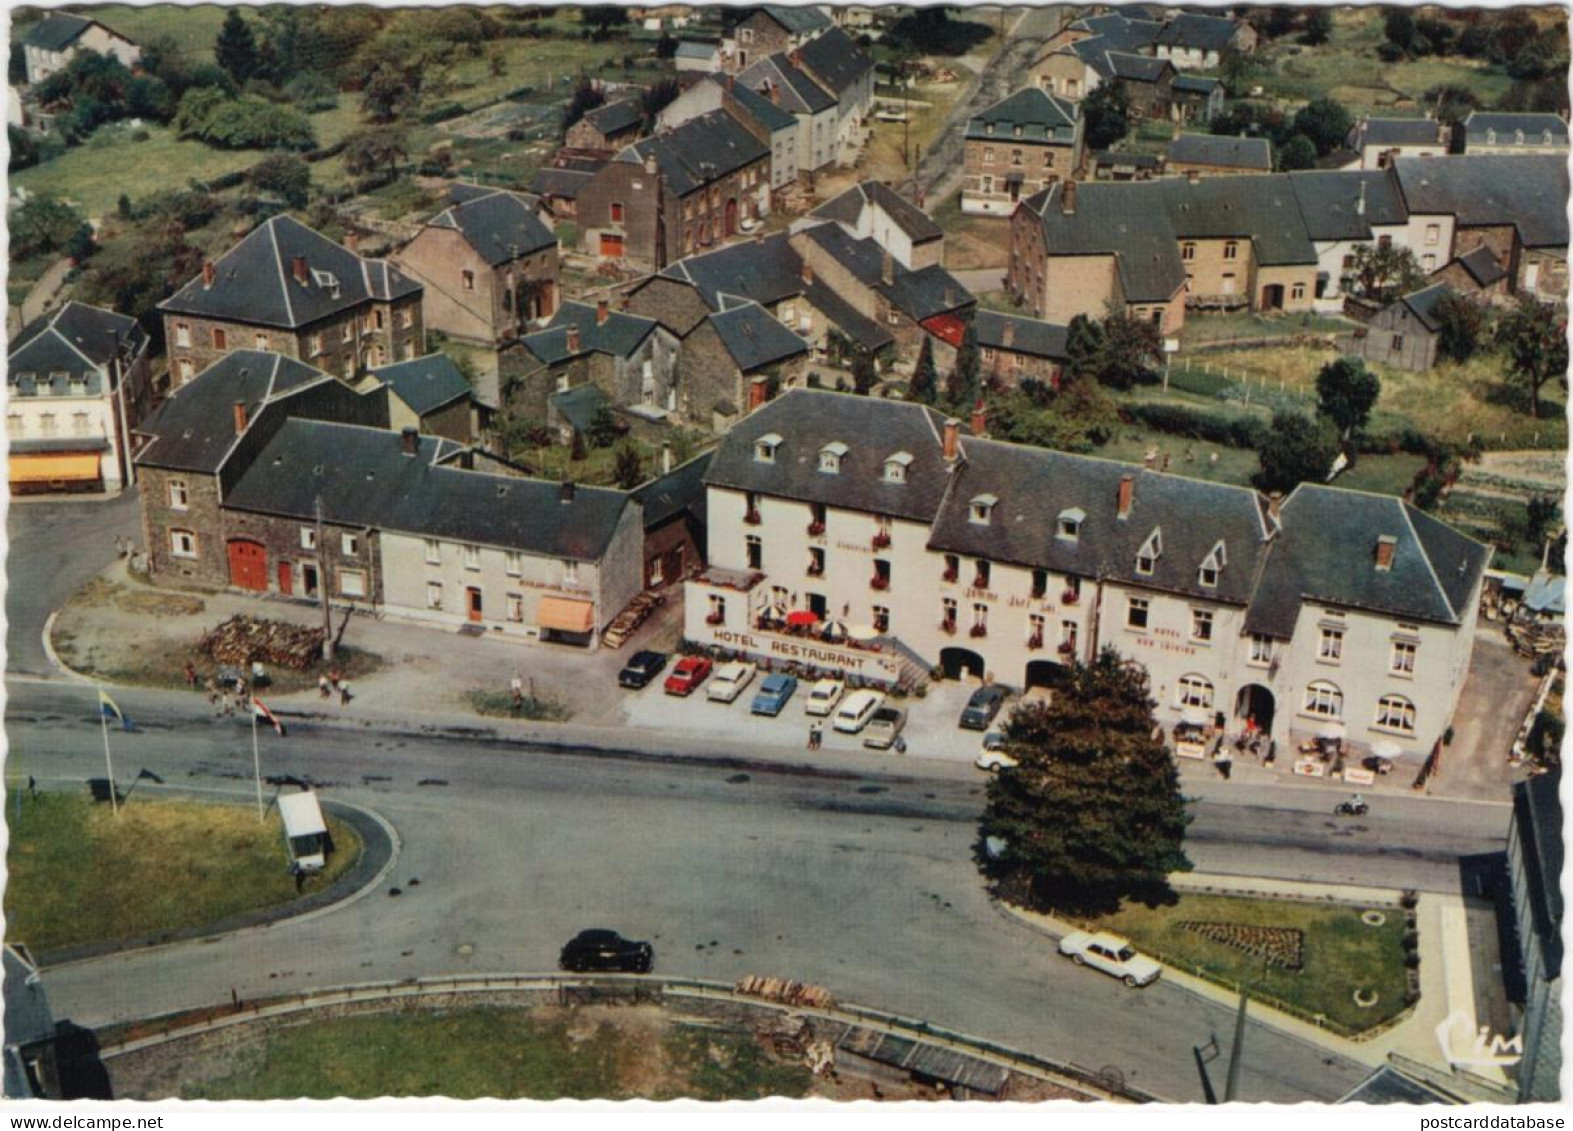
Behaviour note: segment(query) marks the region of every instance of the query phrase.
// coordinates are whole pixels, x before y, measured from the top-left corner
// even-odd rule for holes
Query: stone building
[[[645,117],[639,98],[625,98],[601,105],[588,111],[566,131],[564,144],[572,149],[615,151],[637,140],[643,129]]]
[[[1475,110],[1464,120],[1464,153],[1470,156],[1560,154],[1565,156],[1569,149],[1569,128],[1566,119],[1554,113],[1515,113]]]
[[[277,351],[349,381],[373,367],[425,353],[421,286],[382,260],[364,258],[326,238],[285,214],[265,221],[157,307],[163,315],[172,386],[177,388],[234,349]]]
[[[1016,389],[1025,380],[1034,380],[1056,390],[1060,385],[1064,366],[1068,360],[1067,343],[1068,326],[984,309],[978,309],[973,316],[980,361],[980,375],[987,384]]]
[[[903,266],[915,270],[942,264],[944,251],[944,231],[925,213],[882,182],[869,180],[861,182],[815,208],[809,216],[839,222],[859,239],[873,239],[880,247],[890,251]]]
[[[682,336],[678,356],[678,407],[682,419],[720,433],[778,390],[803,384],[810,355],[810,345],[754,301],[721,297],[721,309],[708,313]]]
[[[1345,141],[1345,147],[1359,155],[1357,167],[1364,170],[1386,169],[1397,157],[1434,157],[1447,155],[1451,144],[1451,127],[1432,118],[1362,118],[1355,123]]]
[[[477,443],[482,431],[482,409],[469,383],[449,356],[438,353],[371,370],[370,380],[387,387],[389,419],[388,426],[394,430],[410,427],[466,445]]]
[[[528,330],[529,324],[553,316],[561,299],[558,237],[542,219],[540,198],[508,191],[461,185],[453,187],[454,202],[422,227],[418,235],[389,257],[394,266],[421,286],[424,327],[458,340],[494,348]]]
[[[770,149],[770,186],[773,191],[784,191],[796,184],[799,172],[797,154],[798,120],[778,103],[759,93],[732,75],[711,74],[691,83],[677,98],[661,111],[657,121],[657,129],[673,128],[699,116],[723,109],[736,118]]]
[[[961,202],[963,213],[1009,216],[1017,203],[1057,182],[1082,175],[1084,123],[1077,104],[1062,102],[1041,88],[1025,88],[968,119],[965,134],[965,173]]]
[[[134,319],[72,301],[28,324],[14,337],[7,361],[6,423],[9,443],[8,476],[12,495],[65,492],[118,492],[130,482],[135,429],[154,404],[148,337]]]
[[[678,584],[703,567],[705,547],[705,476],[712,453],[706,452],[675,468],[664,466],[660,475],[635,490],[631,498],[642,507],[645,530],[643,582],[645,589],[659,589]]]
[[[736,23],[720,45],[723,70],[736,75],[761,58],[790,51],[834,28],[833,21],[819,7],[766,5],[756,9]]]
[[[1229,53],[1247,54],[1255,50],[1258,40],[1257,33],[1247,20],[1192,12],[1181,12],[1166,20],[1156,36],[1153,51],[1157,57],[1170,60],[1178,70],[1217,71]]]
[[[1196,133],[1184,133],[1174,139],[1167,150],[1165,170],[1171,175],[1203,176],[1266,174],[1273,171],[1270,143],[1265,138],[1238,138]]]
[[[654,320],[611,309],[608,300],[600,300],[596,306],[567,302],[544,328],[519,339],[499,354],[499,376],[504,410],[532,420],[545,420],[551,395],[590,385],[598,387],[611,404],[657,419],[677,410],[677,340]]]
[[[46,11],[43,19],[29,28],[21,37],[27,84],[33,85],[66,68],[77,54],[84,51],[112,57],[130,69],[141,60],[141,48],[134,42],[96,20],[64,11]]]

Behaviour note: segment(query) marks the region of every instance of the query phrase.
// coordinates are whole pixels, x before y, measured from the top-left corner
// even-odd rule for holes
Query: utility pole
[[[331,608],[328,593],[329,582],[323,523],[323,506],[321,496],[317,495],[314,502],[315,538],[318,560],[318,592],[325,634],[323,645],[323,659],[327,662],[333,662],[335,652]]]
[[[120,465],[122,489],[128,489],[135,484],[135,472],[130,447],[129,426],[124,393],[119,332],[110,328],[111,350],[109,366],[109,375],[112,382],[116,409],[116,446],[118,450],[117,461]]]
[[[1236,1101],[1247,1019],[1248,991],[1242,985],[1233,1041],[1231,1047],[1225,1086],[1224,1103]]]

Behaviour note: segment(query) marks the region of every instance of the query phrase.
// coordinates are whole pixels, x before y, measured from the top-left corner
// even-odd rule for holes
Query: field
[[[289,902],[299,895],[289,869],[277,810],[260,823],[253,806],[208,804],[148,795],[158,787],[138,781],[128,788],[117,818],[106,804],[95,804],[85,793],[40,793],[35,797],[7,798],[10,835],[4,903],[8,939],[24,942],[37,954],[64,947],[136,938],[211,923],[228,916]],[[329,827],[337,848],[325,872],[306,881],[307,893],[325,888],[357,862],[362,848],[354,831],[330,816]]]
[[[227,7],[213,4],[182,6],[174,4],[151,4],[147,5],[109,4],[72,9],[83,15],[98,20],[136,42],[144,44],[161,37],[172,37],[187,61],[193,63],[211,63],[213,44],[227,13]]]

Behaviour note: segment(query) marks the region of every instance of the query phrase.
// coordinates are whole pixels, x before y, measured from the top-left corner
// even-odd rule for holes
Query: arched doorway
[[[260,543],[252,540],[236,539],[228,542],[228,553],[231,584],[240,588],[257,591],[266,591],[268,587],[267,558],[265,547]]]
[[[1030,661],[1026,664],[1023,686],[1026,691],[1035,688],[1053,689],[1063,684],[1067,671],[1066,666],[1055,661],[1043,659]]]
[[[940,665],[947,679],[959,679],[966,675],[981,680],[985,671],[984,661],[981,655],[969,649],[956,647],[943,648],[940,654]]]
[[[738,203],[734,196],[728,199],[725,208],[725,234],[729,237],[738,233]]]
[[[1235,707],[1235,716],[1241,720],[1254,719],[1258,728],[1265,732],[1271,733],[1275,711],[1275,699],[1273,693],[1265,686],[1258,684],[1248,684],[1239,690]]]
[[[1263,287],[1260,306],[1264,310],[1282,310],[1284,306],[1284,287],[1280,284],[1270,284]]]

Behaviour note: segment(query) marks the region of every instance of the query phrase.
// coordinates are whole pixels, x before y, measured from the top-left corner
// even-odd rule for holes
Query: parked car
[[[810,691],[806,705],[806,713],[811,716],[829,716],[845,691],[844,681],[826,678],[816,682]]]
[[[681,696],[689,696],[709,675],[713,666],[710,658],[699,656],[690,656],[679,660],[663,685],[666,694]]]
[[[798,681],[796,677],[782,673],[775,673],[766,677],[762,682],[751,703],[752,714],[772,716],[778,715],[797,689]]]
[[[834,715],[833,726],[837,732],[855,734],[861,732],[883,703],[884,697],[881,693],[866,689],[853,692],[842,700]]]
[[[1014,768],[1020,763],[1005,750],[1005,737],[1002,731],[990,731],[985,736],[979,754],[974,763],[978,768],[992,772],[998,772],[1004,769]]]
[[[560,968],[570,972],[611,971],[634,973],[649,973],[653,967],[653,948],[649,942],[623,939],[616,931],[602,929],[583,930],[562,948],[559,961]]]
[[[999,712],[1006,698],[1006,689],[999,685],[988,685],[974,691],[960,717],[959,724],[962,729],[985,730]]]
[[[668,659],[666,654],[648,650],[635,653],[619,674],[618,680],[621,687],[637,689],[646,687],[658,675],[665,669]]]
[[[1158,979],[1162,968],[1157,962],[1136,952],[1124,938],[1108,933],[1075,932],[1062,938],[1058,948],[1061,953],[1069,956],[1075,964],[1089,966],[1122,980],[1131,987],[1145,986]]]
[[[868,748],[884,750],[895,746],[899,750],[904,749],[905,744],[901,737],[907,718],[906,712],[898,707],[882,706],[874,712],[864,731],[863,745]]]
[[[737,661],[724,664],[716,670],[715,676],[707,690],[707,697],[710,701],[728,703],[734,702],[757,673],[754,665]]]

